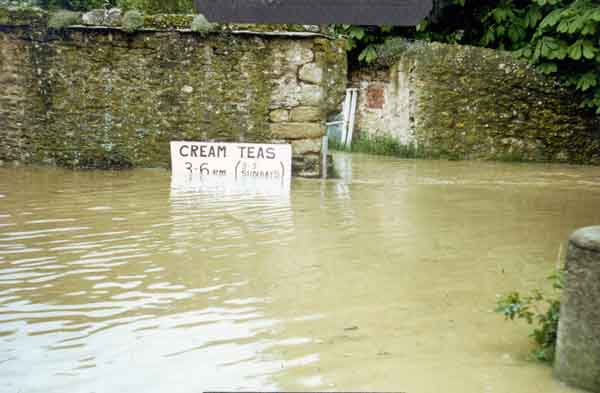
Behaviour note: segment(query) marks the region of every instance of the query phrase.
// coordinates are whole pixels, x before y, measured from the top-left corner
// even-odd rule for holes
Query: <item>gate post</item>
[[[587,389],[593,392],[600,392],[600,226],[593,226],[577,230],[570,237],[566,262],[566,283],[562,297],[554,369],[558,378],[577,387]]]

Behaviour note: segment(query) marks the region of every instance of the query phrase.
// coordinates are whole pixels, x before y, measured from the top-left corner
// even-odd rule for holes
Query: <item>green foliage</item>
[[[195,16],[193,22],[192,20],[191,29],[192,31],[200,33],[206,33],[212,31],[214,28],[213,24],[212,24],[201,14]]]
[[[129,10],[123,15],[121,23],[122,23],[122,29],[130,33],[138,30],[144,26],[144,16],[139,11],[135,10]]]
[[[154,15],[144,15],[144,26],[149,28],[153,28],[165,30],[180,29],[189,29],[193,19],[193,15],[171,14],[158,14]]]
[[[600,114],[600,42],[598,32],[600,25],[600,2],[589,0],[531,0],[526,2],[502,1],[499,6],[491,10],[484,19],[485,32],[482,41],[482,45],[513,50],[516,55],[527,60],[545,74],[554,75],[566,85],[573,87],[583,94],[582,107],[593,108]]]
[[[402,158],[416,158],[420,157],[420,153],[414,144],[406,145],[402,145],[396,138],[386,135],[367,136],[360,135],[354,139],[350,149],[346,149],[337,139],[331,138],[329,140],[329,146],[332,150],[347,151],[358,153],[362,153],[378,155],[391,156]]]
[[[529,324],[535,324],[536,326],[530,336],[532,337],[536,345],[533,354],[537,360],[551,362],[554,360],[560,310],[560,301],[558,295],[563,288],[565,279],[563,270],[559,270],[548,278],[553,281],[554,296],[549,297],[543,294],[540,290],[536,289],[529,294],[524,296],[517,292],[512,292],[498,299],[496,311],[503,314],[507,320],[523,319]]]
[[[346,37],[346,49],[350,52],[357,52],[350,58],[356,59],[360,62],[370,63],[377,58],[376,49],[376,45],[383,43],[389,32],[388,28],[382,27],[343,25],[336,25],[334,28],[335,32]]]
[[[81,20],[81,14],[77,12],[62,10],[56,12],[51,14],[48,23],[48,27],[52,28],[57,30],[62,29],[71,25],[75,25],[80,24]]]
[[[453,0],[437,15],[425,20],[414,28],[369,27],[359,26],[337,26],[337,32],[346,36],[351,57],[358,63],[371,63],[390,50],[385,48],[390,37],[401,36],[405,38],[475,45],[511,51],[517,56],[528,61],[544,74],[553,75],[565,84],[579,91],[582,96],[582,107],[592,109],[600,114],[600,1],[596,0]]]

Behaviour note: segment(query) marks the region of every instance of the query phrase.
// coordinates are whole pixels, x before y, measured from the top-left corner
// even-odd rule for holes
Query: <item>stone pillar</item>
[[[566,286],[563,292],[560,315],[555,364],[555,372],[558,378],[577,387],[587,389],[593,392],[600,392],[600,225],[581,229],[573,233],[569,241],[566,265]]]

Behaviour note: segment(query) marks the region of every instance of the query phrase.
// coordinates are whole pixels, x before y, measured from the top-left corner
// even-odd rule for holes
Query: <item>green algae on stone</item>
[[[169,141],[176,140],[263,142],[288,142],[272,135],[269,116],[271,110],[278,108],[289,110],[273,91],[278,78],[297,79],[296,66],[290,63],[287,54],[291,48],[313,51],[315,35],[290,36],[255,34],[237,34],[227,31],[204,35],[190,34],[187,28],[170,28],[163,18],[161,24],[129,34],[117,28],[76,27],[64,29],[58,35],[41,28],[36,39],[31,39],[31,28],[11,28],[0,33],[0,51],[4,54],[0,63],[0,72],[27,71],[17,73],[20,79],[9,82],[10,96],[0,92],[0,104],[6,108],[26,108],[27,117],[20,111],[14,111],[0,126],[8,130],[1,137],[0,159],[53,164],[70,167],[90,167],[107,168],[169,166]],[[310,127],[297,129],[298,134],[289,139],[306,138],[311,128],[322,130],[324,116],[310,116]],[[300,173],[318,175],[314,167],[315,160],[296,155],[296,162],[307,163]],[[336,55],[326,62],[318,62],[324,66],[345,68],[345,57]],[[344,91],[345,80],[328,78],[328,83],[341,82],[341,86],[328,86],[333,91]],[[320,95],[316,107],[324,107],[325,97]],[[324,43],[322,51],[330,50]]]
[[[160,14],[156,15],[144,15],[144,23],[145,27],[157,29],[162,30],[179,30],[190,29],[192,22],[194,18],[194,15],[168,14]]]
[[[524,62],[518,61],[509,53],[487,49],[434,43],[425,45],[414,45],[404,51],[399,67],[409,73],[414,81],[415,103],[415,133],[418,144],[428,156],[465,159],[539,161],[600,164],[600,136],[597,119],[580,111],[574,98],[575,93],[564,88],[557,82],[538,73]]]

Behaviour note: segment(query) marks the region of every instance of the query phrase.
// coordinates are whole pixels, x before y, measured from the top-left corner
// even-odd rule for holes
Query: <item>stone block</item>
[[[83,24],[88,25],[102,25],[104,21],[106,11],[103,9],[94,9],[94,10],[84,13],[82,17]]]
[[[321,109],[317,108],[319,107],[302,106],[291,109],[290,119],[294,122],[309,122],[320,121],[323,115]]]
[[[320,177],[321,162],[321,158],[319,154],[307,154],[300,156],[293,156],[292,163],[292,172],[298,176],[311,178],[315,178]]]
[[[290,120],[289,111],[285,109],[274,109],[276,110],[272,110],[269,114],[269,118],[271,122],[276,123],[282,122],[286,122]]]
[[[320,84],[322,80],[323,76],[323,72],[322,68],[315,63],[310,63],[302,66],[299,71],[299,79],[305,82],[316,84]]]
[[[302,105],[311,106],[316,106],[322,103],[323,97],[324,97],[323,90],[320,86],[316,85],[304,84],[300,84],[300,90],[298,96],[299,101]]]
[[[311,139],[301,139],[292,141],[292,151],[293,155],[303,155],[309,153],[320,153],[322,146],[322,142],[321,138],[313,138]]]
[[[295,123],[286,122],[284,123],[274,123],[270,124],[270,130],[273,137],[288,139],[292,140],[295,139],[302,139],[317,138],[323,136],[326,131],[324,125],[317,123],[307,123],[309,122]]]

